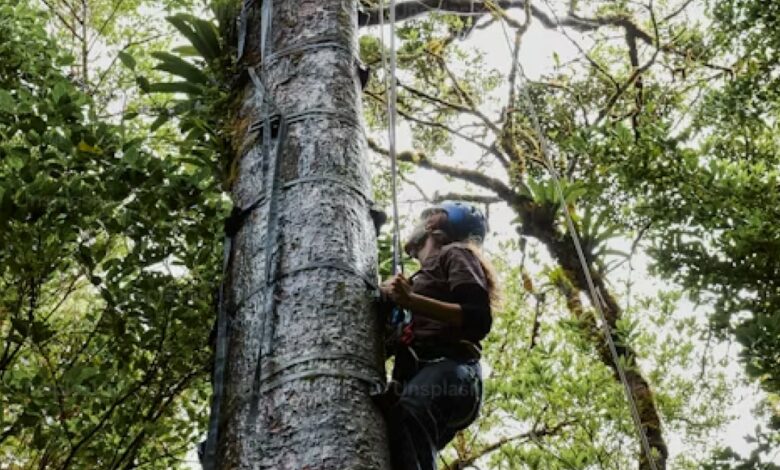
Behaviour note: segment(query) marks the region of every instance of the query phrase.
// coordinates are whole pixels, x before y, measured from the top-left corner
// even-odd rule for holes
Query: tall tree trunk
[[[355,0],[275,0],[268,8],[264,19],[257,1],[248,14],[244,64],[255,65],[261,86],[246,79],[235,124],[238,142],[243,142],[232,196],[239,207],[246,207],[265,196],[245,220],[234,239],[232,260],[226,282],[225,308],[230,322],[227,360],[216,460],[220,469],[389,469],[383,418],[368,397],[371,386],[384,379],[383,354],[370,284],[376,279],[376,251],[374,231],[369,212],[370,177],[366,162],[359,80],[355,70],[357,14]],[[265,115],[279,111],[287,125],[272,125],[273,134],[260,126]],[[264,60],[260,60],[260,25],[268,23]],[[268,97],[275,105],[263,104]]]

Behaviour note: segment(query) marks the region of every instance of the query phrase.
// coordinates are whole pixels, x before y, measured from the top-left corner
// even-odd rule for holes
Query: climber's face
[[[425,229],[425,223],[421,220],[415,227],[404,245],[404,250],[411,258],[416,258],[420,249],[421,249],[427,239],[428,233]]]
[[[420,220],[413,230],[404,246],[404,250],[410,257],[419,258],[419,253],[425,245],[428,238],[434,231],[439,230],[446,224],[447,218],[447,213],[440,209],[434,209],[423,212]]]

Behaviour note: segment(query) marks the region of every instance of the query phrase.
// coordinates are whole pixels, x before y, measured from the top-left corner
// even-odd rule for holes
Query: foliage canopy
[[[399,27],[399,111],[415,147],[402,155],[402,176],[413,183],[419,167],[468,183],[452,185],[483,201],[507,203],[517,218],[495,252],[505,285],[505,301],[486,349],[490,369],[483,419],[450,446],[442,459],[448,470],[486,461],[498,468],[628,468],[637,462],[634,434],[621,392],[593,334],[593,314],[579,296],[578,279],[564,255],[563,209],[571,210],[593,270],[616,306],[614,324],[628,369],[642,372],[653,388],[652,404],[662,418],[667,440],[680,440],[668,463],[674,468],[778,468],[765,458],[778,443],[780,378],[780,193],[778,189],[780,85],[780,5],[756,0],[636,3],[591,0],[571,2],[515,2],[505,11],[492,2],[476,2],[482,13],[468,18],[441,13],[413,15]],[[64,0],[31,4],[0,0],[0,394],[0,460],[18,468],[185,468],[184,456],[203,435],[209,391],[210,352],[207,341],[214,317],[213,295],[219,282],[222,224],[230,208],[226,193],[239,169],[231,129],[241,75],[235,68],[235,19],[241,2],[217,0],[201,16],[184,13],[195,5],[183,0],[88,0],[80,11]],[[738,341],[746,373],[766,390],[770,429],[756,432],[757,450],[743,458],[713,439],[729,420],[723,410],[737,381],[723,373],[730,359],[709,347],[711,341]],[[534,27],[557,31],[579,51],[566,63],[552,50],[555,69],[531,80],[523,79],[516,52],[538,46],[525,41]],[[368,128],[378,134],[386,125],[381,43],[370,27],[360,39],[360,56],[374,71],[364,102]],[[486,29],[508,39],[507,69],[493,69],[469,41]],[[529,111],[529,99],[538,114],[557,169],[564,177],[564,201],[557,197]],[[652,275],[675,283],[650,294],[636,291],[633,256],[647,255]],[[388,199],[386,172],[377,172],[375,197]],[[692,5],[707,9],[709,17],[697,23],[686,16]],[[371,139],[380,166],[385,164],[380,139]],[[387,234],[380,237],[380,253],[389,257]],[[377,2],[361,2],[369,13]],[[413,9],[427,2],[403,2]]]

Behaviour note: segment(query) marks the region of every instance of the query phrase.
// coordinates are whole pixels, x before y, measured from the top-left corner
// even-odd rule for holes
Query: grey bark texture
[[[234,202],[244,208],[265,194],[265,200],[250,214],[234,239],[232,261],[226,281],[225,309],[229,316],[228,356],[217,447],[217,469],[389,469],[384,420],[368,395],[372,385],[384,380],[384,359],[372,289],[364,279],[376,280],[376,248],[374,230],[369,213],[370,177],[367,164],[360,87],[354,64],[357,51],[357,0],[276,0],[271,3],[264,62],[258,58],[262,6],[256,5],[249,15],[245,64],[254,62],[263,87],[245,84],[235,126],[242,142],[238,175],[233,188]],[[269,97],[284,117],[307,114],[290,122],[286,134],[269,139],[264,130],[251,132],[253,123],[263,122],[264,111],[274,111],[264,100]],[[264,152],[264,135],[269,148]],[[322,113],[307,113],[318,108]]]

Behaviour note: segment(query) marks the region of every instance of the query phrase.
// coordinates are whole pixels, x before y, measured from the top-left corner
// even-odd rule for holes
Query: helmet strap
[[[443,246],[451,243],[454,241],[450,235],[443,229],[437,228],[429,232],[431,237],[433,237],[440,246]]]

